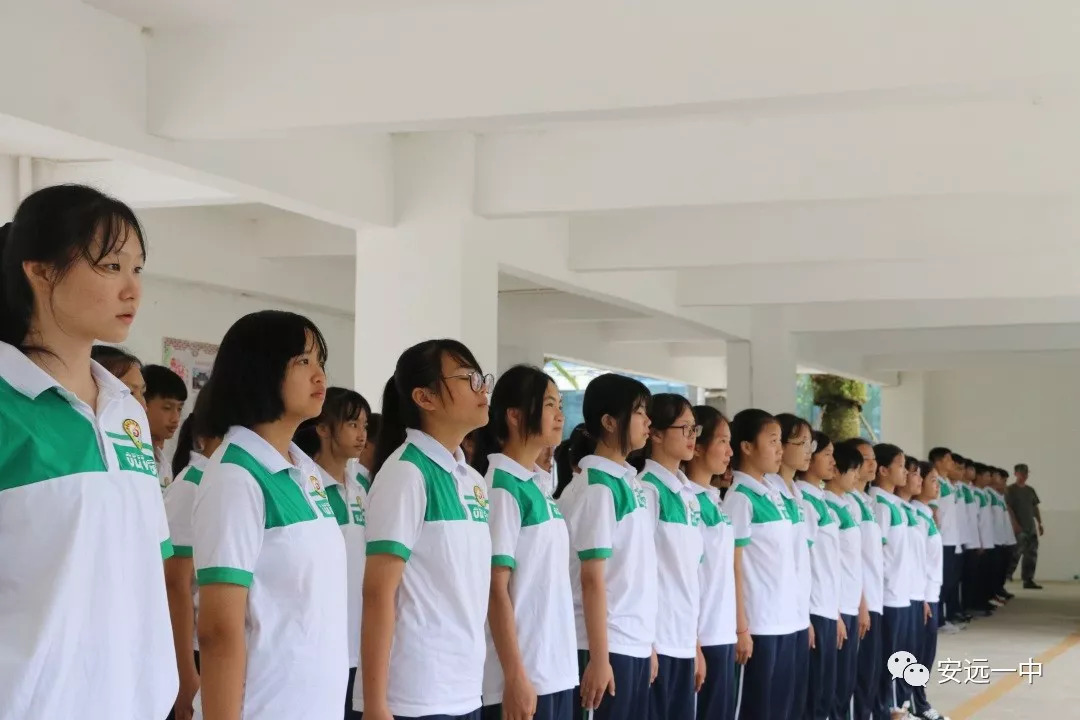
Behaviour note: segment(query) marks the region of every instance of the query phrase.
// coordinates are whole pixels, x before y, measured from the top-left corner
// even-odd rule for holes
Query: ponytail
[[[183,421],[178,432],[175,450],[171,461],[172,477],[176,478],[190,463],[191,455],[194,448],[194,412]]]
[[[381,406],[381,426],[379,431],[375,457],[371,471],[373,482],[378,472],[389,457],[406,439],[406,427],[401,417],[400,403],[394,376],[385,383]]]

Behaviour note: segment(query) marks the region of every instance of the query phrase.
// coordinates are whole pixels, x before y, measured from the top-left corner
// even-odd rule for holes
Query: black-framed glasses
[[[680,430],[685,438],[699,438],[703,431],[703,425],[673,425],[668,429]]]
[[[789,440],[787,444],[794,446],[799,447],[809,444],[810,449],[811,453],[816,452],[817,450],[817,442],[814,440]]]
[[[470,372],[451,376],[444,377],[443,380],[456,379],[468,379],[472,390],[478,393],[482,391],[489,394],[492,392],[495,384],[495,377],[491,374],[483,374],[475,370]]]

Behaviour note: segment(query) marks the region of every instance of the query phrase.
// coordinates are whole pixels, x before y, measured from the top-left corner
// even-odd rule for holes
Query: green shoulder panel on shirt
[[[686,525],[690,524],[685,505],[679,496],[664,484],[661,480],[651,473],[646,473],[643,477],[643,481],[654,487],[658,495],[659,503],[659,522]]]
[[[834,519],[827,509],[825,501],[809,493],[803,493],[804,500],[813,506],[818,516],[818,526],[820,527],[829,525],[835,523]]]
[[[854,498],[860,509],[860,522],[873,522],[874,520],[873,516],[869,508],[862,498],[858,494],[850,493],[850,496]]]
[[[907,524],[909,527],[913,527],[917,525],[917,521],[915,511],[905,505],[903,509],[907,519]]]
[[[780,521],[785,519],[780,510],[767,495],[760,495],[746,485],[738,485],[734,489],[744,495],[750,502],[752,511],[751,520],[752,523],[762,523]]]
[[[400,460],[414,465],[421,473],[424,480],[426,495],[426,508],[424,520],[428,522],[439,521],[462,521],[468,519],[466,512],[459,495],[456,481],[453,476],[414,445],[409,444],[401,454]]]
[[[531,480],[520,480],[507,471],[496,469],[493,475],[492,488],[507,491],[515,500],[520,510],[521,526],[526,527],[539,525],[554,519],[563,518],[554,500],[546,496],[542,490]]]
[[[345,500],[341,494],[341,489],[339,485],[331,485],[325,489],[330,506],[339,525],[348,525],[348,510]]]
[[[27,397],[0,378],[0,483],[0,491],[80,473],[103,472],[107,469],[99,448],[96,430],[88,419],[77,411],[54,389],[47,390],[35,399]]]
[[[974,502],[975,500],[974,496],[969,485],[963,484],[960,488],[960,493],[962,497],[964,502],[969,504]]]
[[[953,494],[954,491],[951,487],[949,483],[943,482],[939,482],[940,494],[941,497],[947,497]]]
[[[890,526],[893,527],[904,524],[904,520],[900,510],[895,504],[879,495],[876,498],[876,502],[887,507],[890,512]]]
[[[977,490],[976,489],[975,494],[980,508],[987,506],[987,493]]]
[[[800,507],[795,499],[786,495],[782,495],[783,502],[789,519],[795,524],[802,523],[805,519]]]
[[[189,467],[185,473],[183,479],[197,486],[200,484],[203,476],[203,471],[193,467]]]
[[[699,493],[697,496],[699,503],[702,523],[708,527],[714,527],[723,523],[730,524],[730,520],[706,493]]]
[[[249,453],[239,445],[230,444],[223,454],[220,462],[242,468],[250,474],[262,491],[265,504],[265,529],[277,528],[316,519],[316,514],[303,495],[303,491],[292,478],[287,469],[273,474],[263,466]]]
[[[611,491],[613,498],[616,520],[619,521],[636,510],[645,506],[644,495],[640,490],[636,492],[622,479],[610,475],[594,468],[588,468],[588,485],[603,485]]]
[[[839,519],[839,530],[845,530],[858,527],[851,515],[849,508],[844,505],[830,501],[825,502],[836,514]]]
[[[928,529],[928,537],[932,537],[939,534],[939,531],[931,515],[928,514],[921,511],[917,511],[919,516],[923,518],[926,521]]]
[[[371,485],[370,478],[362,473],[357,473],[355,478],[357,482],[361,485],[366,493],[370,493]]]

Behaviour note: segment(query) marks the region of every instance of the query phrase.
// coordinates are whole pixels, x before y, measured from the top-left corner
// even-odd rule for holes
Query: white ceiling
[[[975,348],[1002,358],[1080,348],[1080,5],[1052,0],[1038,6],[970,4],[795,6],[786,9],[681,0],[630,7],[616,0],[138,0],[51,0],[71,9],[71,23],[60,23],[30,0],[18,0],[19,11],[0,19],[26,29],[27,47],[0,47],[0,67],[13,66],[43,45],[64,45],[83,61],[74,75],[59,67],[50,75],[48,98],[34,85],[0,77],[0,111],[37,120],[34,126],[0,116],[0,153],[64,160],[160,161],[192,172],[184,181],[227,194],[358,227],[393,222],[398,164],[385,133],[467,130],[476,134],[473,208],[487,220],[558,229],[546,267],[528,258],[498,258],[530,279],[500,275],[500,292],[526,309],[555,313],[561,320],[597,323],[592,334],[687,354],[713,352],[726,338],[751,336],[761,310],[796,335],[800,363],[852,372],[951,367]],[[339,257],[351,243],[350,233],[316,226],[299,255]],[[290,227],[295,218],[249,204],[220,210],[222,216]],[[108,91],[72,108],[48,99],[79,97],[96,77],[118,78]],[[290,232],[263,239],[271,257],[288,257]],[[575,309],[567,304],[577,291],[590,299]],[[213,197],[184,186],[189,197]]]

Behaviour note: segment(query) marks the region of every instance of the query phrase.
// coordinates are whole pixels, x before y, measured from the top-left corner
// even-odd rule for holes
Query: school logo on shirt
[[[636,506],[638,508],[645,508],[647,505],[646,496],[643,488],[639,486],[635,486],[633,490]]]
[[[333,509],[327,497],[327,494],[317,477],[313,475],[308,477],[312,485],[313,489],[309,494],[317,508],[324,517],[334,517]]]
[[[141,429],[137,421],[129,418],[123,421],[122,428],[125,433],[131,440],[138,450],[142,450],[143,444],[141,440]]]
[[[486,508],[488,504],[488,501],[482,488],[478,485],[474,485],[473,491],[475,499],[480,506]]]
[[[316,493],[320,496],[324,498],[326,497],[326,493],[321,484],[319,480],[316,476],[313,475],[309,478]]]
[[[691,499],[688,503],[690,511],[691,525],[695,527],[699,526],[701,523],[701,511],[699,502],[695,499]]]
[[[360,526],[366,526],[366,521],[365,510],[358,500],[354,500],[351,506],[351,512],[354,524]]]

